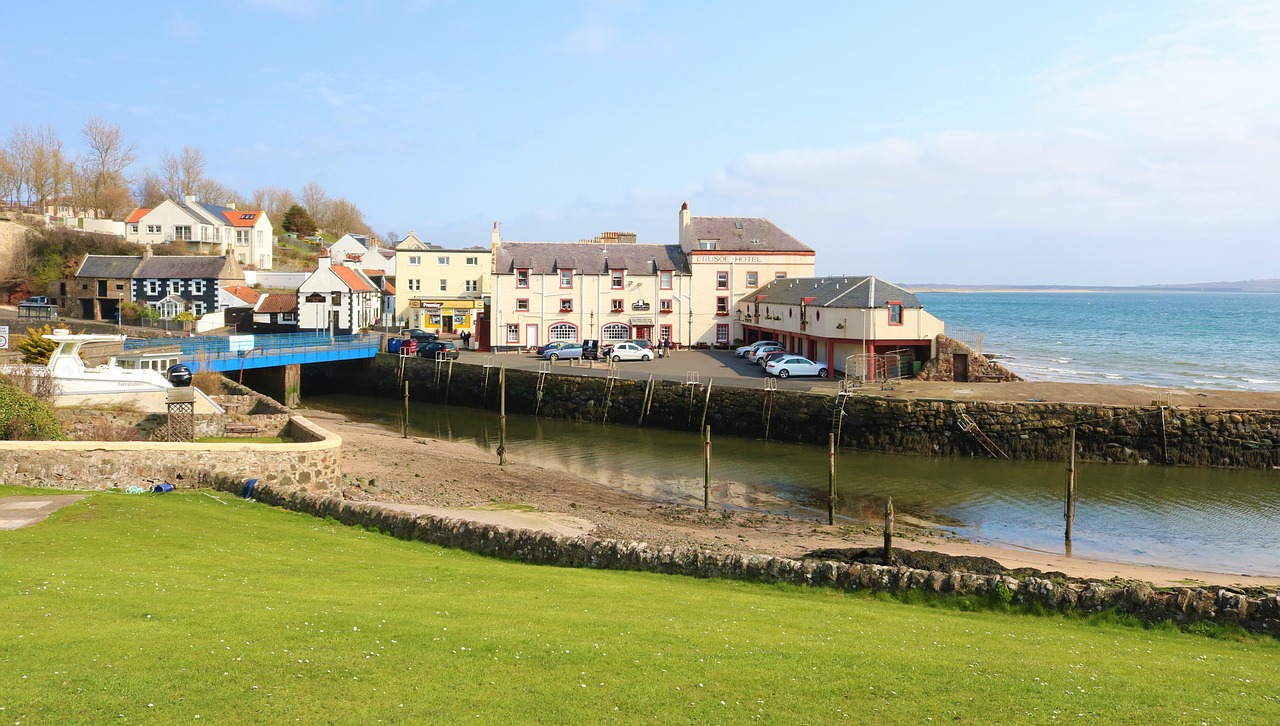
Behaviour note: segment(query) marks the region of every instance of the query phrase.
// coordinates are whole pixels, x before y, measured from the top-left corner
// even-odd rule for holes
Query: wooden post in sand
[[[828,525],[834,525],[836,506],[836,461],[835,436],[832,432],[829,436],[829,492]]]
[[[892,543],[894,524],[894,509],[891,496],[887,501],[885,510],[884,529],[884,548],[883,557],[885,565],[890,565],[894,563],[893,547]]]
[[[707,425],[704,429],[704,510],[709,510],[709,495],[711,479],[711,427]]]
[[[1075,459],[1076,455],[1076,430],[1074,426],[1071,430],[1070,442],[1069,463],[1067,470],[1066,492],[1064,509],[1065,529],[1065,539],[1066,543],[1071,543],[1075,511],[1076,477]]]
[[[499,442],[497,451],[499,458],[499,465],[504,466],[506,462],[505,453],[506,429],[505,396],[505,366],[500,368],[500,419]]]
[[[402,420],[402,438],[407,438],[407,422],[409,415],[409,385],[408,381],[404,381],[404,402]]]

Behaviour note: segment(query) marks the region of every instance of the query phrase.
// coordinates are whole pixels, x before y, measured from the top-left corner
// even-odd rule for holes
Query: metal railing
[[[377,350],[380,344],[380,336],[375,334],[338,335],[332,337],[324,331],[294,333],[166,338],[129,338],[124,343],[124,351],[135,351],[161,347],[179,347],[185,356],[219,356],[244,352],[251,349],[260,355],[273,352],[285,353],[305,349],[316,349],[343,350],[373,348]]]

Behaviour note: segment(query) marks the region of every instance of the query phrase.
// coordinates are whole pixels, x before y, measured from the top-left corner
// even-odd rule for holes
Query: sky
[[[208,159],[207,175],[245,195],[265,185],[299,190],[309,180],[358,204],[376,233],[409,233],[450,248],[488,243],[494,220],[508,241],[574,241],[609,231],[637,232],[642,243],[676,243],[679,205],[687,201],[694,215],[766,217],[817,251],[817,274],[875,275],[897,283],[1126,285],[1280,278],[1280,4],[1272,0],[1007,2],[653,2],[622,0],[524,2],[279,0],[114,3],[109,12],[87,12],[82,3],[52,0],[7,8],[5,25],[30,29],[0,43],[0,139],[20,124],[56,126],[73,152],[89,115],[120,126],[139,149],[135,174],[188,145],[201,147]]]

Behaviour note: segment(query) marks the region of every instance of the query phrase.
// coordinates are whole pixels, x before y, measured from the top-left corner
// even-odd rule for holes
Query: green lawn
[[[0,724],[133,723],[667,723],[895,723],[988,722],[1280,723],[1280,643],[1269,638],[1232,642],[1169,631],[1059,618],[949,610],[841,593],[632,573],[560,569],[512,564],[351,528],[215,493],[189,492],[163,495],[96,494],[32,528],[0,532]]]

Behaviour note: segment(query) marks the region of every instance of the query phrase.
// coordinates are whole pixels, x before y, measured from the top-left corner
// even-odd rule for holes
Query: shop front
[[[472,336],[476,333],[477,317],[484,307],[482,301],[469,299],[411,299],[407,327],[414,327],[444,335],[460,335],[465,332]]]

